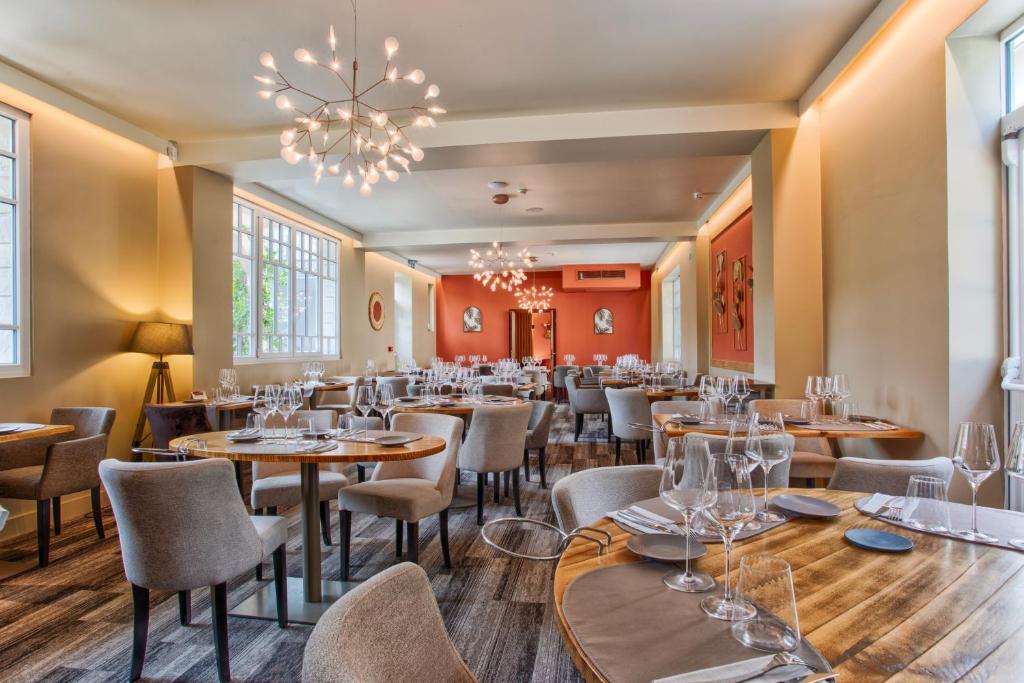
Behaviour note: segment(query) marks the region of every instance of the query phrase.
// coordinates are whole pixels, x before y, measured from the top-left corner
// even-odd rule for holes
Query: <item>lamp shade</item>
[[[163,355],[193,355],[191,325],[177,323],[151,322],[139,322],[130,344],[129,351]]]

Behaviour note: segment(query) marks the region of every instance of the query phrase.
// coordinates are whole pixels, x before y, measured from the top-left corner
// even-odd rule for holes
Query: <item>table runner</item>
[[[659,498],[653,498],[635,503],[636,506],[681,524],[683,520],[681,513],[670,507]],[[693,529],[697,534],[698,540],[705,543],[722,543],[721,535],[709,530],[702,515],[696,515]],[[739,541],[759,535],[777,527],[789,521],[788,517],[781,521],[768,523],[758,522],[761,526],[754,530],[746,529],[741,530],[734,540]],[[758,496],[757,501],[757,509],[761,510],[762,500]]]
[[[846,432],[857,432],[892,431],[898,429],[897,426],[884,423],[877,424],[885,424],[885,428],[873,427],[868,424],[856,422],[841,423],[837,422],[816,422],[800,424],[786,422],[791,426],[803,429],[814,430],[825,432],[833,431]]]
[[[667,589],[662,582],[667,567],[649,562],[641,562],[597,569],[580,576],[568,586],[563,597],[562,608],[566,622],[580,646],[604,677],[612,683],[649,683],[653,680],[762,656],[762,652],[745,647],[731,636],[731,623],[708,617],[700,607],[700,601],[710,593],[683,593]],[[816,649],[805,639],[795,653],[815,669],[830,670],[828,664]]]
[[[854,506],[861,514],[912,531],[951,538],[965,542],[992,546],[1021,552],[1022,549],[1009,545],[1008,539],[1024,539],[1024,514],[1018,512],[978,506],[978,531],[997,537],[1000,541],[996,543],[968,540],[954,534],[923,530],[909,525],[901,521],[896,521],[869,513],[863,509],[863,504],[869,500],[870,496],[856,500]],[[967,530],[971,528],[972,518],[971,506],[952,502],[949,502],[951,527],[958,530]]]

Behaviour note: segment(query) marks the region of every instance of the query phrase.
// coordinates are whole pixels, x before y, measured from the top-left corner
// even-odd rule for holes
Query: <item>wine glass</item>
[[[958,432],[952,460],[954,466],[967,480],[971,488],[972,498],[972,529],[953,532],[967,540],[993,542],[997,542],[995,538],[978,530],[977,517],[977,490],[981,483],[999,469],[1000,462],[994,426],[990,424],[971,423],[965,422],[960,424]]]
[[[782,433],[759,433],[752,428],[748,434],[745,445],[745,450],[749,456],[757,460],[764,474],[764,490],[762,510],[757,513],[756,518],[762,522],[769,523],[785,521],[785,516],[768,509],[768,480],[771,469],[776,465],[787,461],[791,456],[791,450],[789,446],[787,437]]]
[[[738,376],[735,381],[734,392],[738,399],[737,413],[743,413],[743,405],[746,399],[752,392],[750,380],[746,377]]]
[[[268,418],[273,413],[273,402],[272,393],[268,392],[269,386],[265,385],[263,386],[257,385],[255,388],[253,406],[252,408],[253,412],[260,416],[260,426],[261,438],[267,436],[266,426]]]
[[[381,384],[376,387],[373,400],[373,409],[380,414],[384,423],[388,423],[388,416],[393,406],[394,395],[392,386],[388,384]]]
[[[1016,480],[1024,480],[1024,422],[1016,422],[1014,425],[1008,449],[1005,470],[1008,475]],[[1024,539],[1011,539],[1008,543],[1012,546],[1019,549],[1024,549]]]
[[[371,385],[363,385],[358,388],[356,399],[356,406],[363,418],[363,426],[362,433],[366,433],[366,427],[368,423],[367,418],[374,402],[374,387]]]
[[[846,399],[852,394],[847,376],[844,374],[840,373],[834,375],[832,379],[832,390],[835,397],[840,401],[845,403]]]
[[[809,375],[807,378],[805,388],[805,397],[811,402],[816,403],[821,397],[818,388],[820,381],[820,377]]]
[[[701,607],[711,617],[728,621],[739,621],[751,618],[756,612],[754,606],[733,594],[730,583],[731,557],[733,541],[747,523],[753,520],[756,509],[749,471],[744,456],[728,453],[710,453],[708,461],[708,470],[704,485],[706,506],[702,510],[702,514],[722,537],[724,553],[724,576],[722,593],[706,597],[701,602]]]
[[[673,571],[662,578],[665,585],[673,590],[684,592],[703,592],[715,587],[715,581],[710,575],[692,572],[689,556],[693,521],[705,504],[704,480],[706,476],[710,453],[706,440],[692,438],[688,440],[678,437],[668,440],[659,493],[661,498],[667,505],[680,512],[683,517],[685,529],[681,532],[685,539],[686,551],[685,571]],[[672,527],[679,533],[678,524]]]
[[[303,397],[301,391],[293,386],[283,388],[278,405],[278,411],[283,417],[285,439],[289,437],[288,426],[289,418],[300,408],[303,402]]]

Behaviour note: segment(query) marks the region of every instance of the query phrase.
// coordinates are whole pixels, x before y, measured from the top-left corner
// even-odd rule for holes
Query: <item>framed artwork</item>
[[[717,333],[727,333],[729,329],[729,313],[727,303],[728,292],[727,251],[723,250],[715,254],[714,261],[712,304],[715,329]]]
[[[733,290],[731,318],[733,331],[733,349],[739,351],[747,351],[747,293],[746,258],[742,257],[734,261],[732,265],[732,282]]]
[[[482,333],[482,315],[480,309],[474,306],[469,306],[464,310],[463,317],[463,329],[464,333]]]
[[[598,308],[594,315],[594,334],[599,335],[610,334],[614,334],[614,320],[612,312],[606,308]]]
[[[382,329],[385,315],[384,310],[384,299],[382,294],[377,291],[373,291],[369,297],[368,310],[368,316],[371,328],[375,331],[379,331]]]

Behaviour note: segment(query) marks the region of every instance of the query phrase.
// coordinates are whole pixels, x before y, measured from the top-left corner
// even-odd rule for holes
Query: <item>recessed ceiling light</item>
[[[535,207],[530,207],[526,209],[526,212],[533,213],[539,213],[545,210],[541,207],[533,206]]]
[[[504,181],[495,180],[488,183],[488,187],[493,190],[500,190],[504,189],[508,187],[508,183]]]

